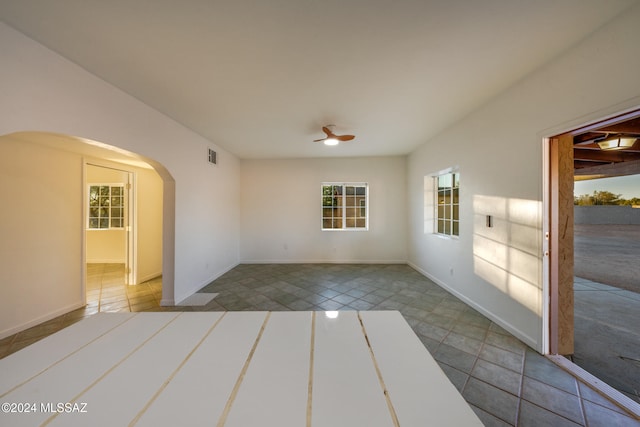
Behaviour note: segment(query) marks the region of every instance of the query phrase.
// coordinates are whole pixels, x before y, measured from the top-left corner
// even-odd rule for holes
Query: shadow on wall
[[[473,227],[473,247],[474,273],[537,315],[541,315],[541,276],[542,260],[540,256],[541,222],[542,203],[538,201],[487,196],[475,195],[473,199],[474,222]]]

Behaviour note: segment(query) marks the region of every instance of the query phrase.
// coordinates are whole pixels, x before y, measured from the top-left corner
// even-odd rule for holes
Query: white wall
[[[246,263],[279,262],[362,262],[366,263],[407,262],[406,235],[406,157],[372,157],[360,158],[286,159],[280,160],[241,160],[241,185],[242,189],[241,210],[241,261]],[[321,186],[322,182],[367,182],[369,186],[369,208],[370,214],[368,231],[321,231]]]
[[[162,206],[163,200],[161,179],[155,171],[147,169],[135,168],[136,189],[136,212],[137,218],[136,229],[137,251],[137,274],[136,283],[141,283],[156,277],[162,274]]]
[[[0,242],[0,338],[84,305],[80,283],[82,271],[80,267],[82,234],[82,159],[79,155],[15,141],[4,136],[0,142],[0,194],[4,202],[0,214],[1,237]]]
[[[163,286],[163,303],[172,303],[183,299],[238,263],[239,207],[239,162],[237,158],[186,128],[0,22],[0,55],[2,59],[0,70],[0,136],[23,131],[43,131],[82,137],[125,149],[142,156],[157,168],[163,180],[164,191],[163,204],[163,278],[170,286]],[[20,273],[28,262],[25,258],[18,264],[9,264],[3,259],[1,268],[12,281],[2,281],[2,286],[22,288],[24,284]],[[38,313],[52,313],[76,302],[69,299],[40,309]],[[207,163],[207,146],[218,150],[219,165],[213,167]],[[79,259],[73,249],[74,256],[65,257],[66,268],[78,270]],[[30,322],[25,316],[11,324],[0,324],[0,332]],[[43,271],[41,276],[30,278],[43,284],[50,276]],[[22,304],[22,300],[12,302],[2,301],[0,309],[9,304]],[[73,284],[79,289],[80,276],[76,274]],[[43,236],[48,246],[54,241],[47,236]],[[17,297],[28,301],[29,295],[22,294]],[[6,226],[1,224],[3,234]]]
[[[480,109],[454,125],[411,154],[408,161],[409,211],[410,218],[409,259],[411,264],[485,313],[538,350],[542,349],[542,208],[543,196],[542,141],[544,136],[551,136],[624,109],[640,106],[640,52],[638,48],[640,37],[640,5],[620,17]],[[461,175],[461,234],[458,240],[448,240],[424,233],[423,176],[459,164]],[[484,220],[487,214],[494,215],[495,227],[486,229]]]
[[[87,230],[86,240],[87,254],[87,263],[109,263],[124,264],[126,261],[126,232],[122,229],[117,230]]]

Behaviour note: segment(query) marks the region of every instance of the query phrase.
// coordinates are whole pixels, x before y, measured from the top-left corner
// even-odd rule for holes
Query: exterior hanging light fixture
[[[624,134],[619,134],[611,136],[608,135],[603,139],[596,141],[601,150],[618,150],[630,148],[633,146],[637,139],[636,137],[623,135]]]

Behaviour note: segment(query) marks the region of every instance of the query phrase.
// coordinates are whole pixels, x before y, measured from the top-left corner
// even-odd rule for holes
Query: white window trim
[[[86,207],[87,211],[86,220],[86,230],[91,231],[104,231],[123,230],[127,227],[124,222],[126,218],[126,204],[127,202],[124,191],[127,184],[120,182],[115,183],[87,183],[87,196]],[[109,227],[105,228],[94,228],[90,227],[90,208],[91,210],[90,201],[91,203],[90,196],[91,187],[95,187],[96,186],[101,186],[118,187],[122,188],[123,206],[122,205],[123,213],[123,223],[122,227],[111,227],[111,206],[109,206]]]
[[[439,237],[446,239],[452,239],[456,240],[459,239],[460,229],[458,228],[458,235],[453,234],[453,223],[452,225],[451,234],[442,233],[438,232],[438,222],[439,218],[438,213],[438,207],[439,205],[437,201],[438,197],[438,177],[447,174],[460,174],[459,166],[454,166],[442,170],[435,173],[431,174],[433,190],[433,234]],[[458,216],[458,227],[460,226],[460,219]],[[458,210],[460,206],[460,203],[458,203]],[[458,187],[459,192],[461,187]],[[453,217],[453,211],[452,213],[452,219]]]
[[[361,232],[369,230],[369,184],[365,182],[321,182],[321,196],[323,187],[328,186],[356,186],[365,187],[365,227],[345,227],[346,221],[346,209],[343,209],[342,218],[343,224],[343,228],[324,228],[323,221],[324,216],[322,215],[324,206],[321,198],[320,202],[321,208],[321,230],[324,231],[335,232],[333,231],[342,232],[346,231],[349,232]],[[355,207],[358,217],[360,217],[360,210],[363,206],[359,205]],[[342,195],[346,197],[346,194]]]

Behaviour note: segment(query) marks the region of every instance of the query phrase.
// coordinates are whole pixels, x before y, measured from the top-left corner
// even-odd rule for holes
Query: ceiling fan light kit
[[[314,142],[323,142],[325,145],[332,146],[338,145],[340,142],[344,142],[349,141],[354,139],[356,137],[353,135],[335,135],[330,128],[335,125],[328,125],[321,128],[326,135],[325,138],[314,140]]]

